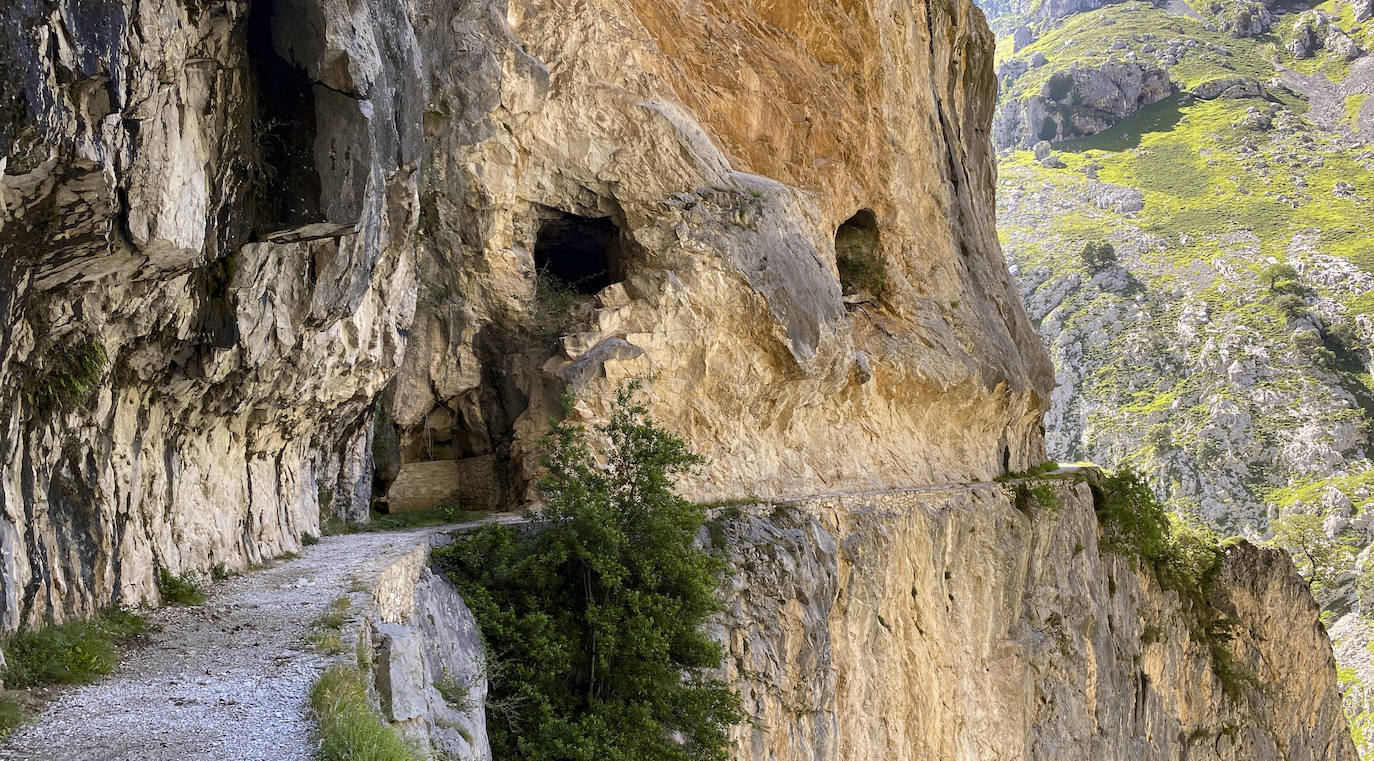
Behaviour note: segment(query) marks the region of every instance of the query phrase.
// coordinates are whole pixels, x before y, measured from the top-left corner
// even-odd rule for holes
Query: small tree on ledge
[[[546,477],[538,484],[547,504],[534,517],[535,531],[493,525],[435,555],[459,586],[482,630],[490,660],[489,731],[494,758],[534,761],[661,759],[665,761],[726,761],[728,727],[740,719],[738,695],[708,673],[722,664],[723,649],[702,630],[707,617],[721,608],[716,591],[724,563],[696,545],[706,512],[675,493],[675,480],[704,462],[678,437],[658,426],[635,398],[640,382],[621,387],[611,419],[596,429],[610,442],[602,462],[592,455],[585,428],[563,420],[546,439]]]

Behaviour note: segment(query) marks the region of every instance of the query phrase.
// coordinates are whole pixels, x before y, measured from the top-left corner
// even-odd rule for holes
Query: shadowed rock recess
[[[821,514],[826,532],[781,526],[780,550],[744,566],[751,583],[733,591],[731,650],[760,722],[738,746],[739,759],[1098,758],[1348,758],[1327,642],[1286,561],[1241,552],[1223,589],[1256,623],[1259,679],[1283,692],[1213,711],[1197,674],[1211,673],[1207,648],[1178,641],[1157,668],[1114,645],[1151,615],[1165,622],[1179,602],[1156,589],[1128,605],[1101,591],[1102,566],[1084,496],[1079,495],[1076,533],[1035,539],[1006,502],[980,504],[976,483],[1044,460],[1040,425],[1054,377],[1005,268],[993,226],[993,37],[973,4],[894,0],[684,4],[670,0],[541,0],[520,4],[417,0],[17,0],[0,11],[0,630],[82,615],[112,603],[157,602],[156,572],[236,568],[295,549],[328,515],[360,521],[409,463],[452,459],[488,504],[530,497],[537,441],[568,392],[582,421],[604,419],[621,379],[644,375],[652,413],[711,460],[682,490],[693,499],[800,497],[940,484],[978,521],[1030,543],[1015,552],[957,553],[963,527],[902,529],[912,521],[942,521],[943,503]],[[948,626],[891,565],[979,588]],[[1022,578],[1043,551],[1078,556],[1086,546],[1084,578],[1047,592]],[[867,597],[902,600],[904,620],[870,619]],[[815,652],[818,668],[754,662],[772,647],[785,658]],[[1273,600],[1264,585],[1246,598],[1244,581],[1258,577],[1293,593]],[[1025,670],[1063,673],[1048,693]],[[839,525],[858,517],[876,522],[860,536]],[[848,270],[866,273],[863,289],[842,282]]]

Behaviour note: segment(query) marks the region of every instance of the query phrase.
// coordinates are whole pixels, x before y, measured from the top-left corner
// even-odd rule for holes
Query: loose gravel
[[[204,605],[191,608],[162,608],[146,616],[155,629],[146,643],[131,650],[116,673],[97,683],[65,692],[0,746],[0,759],[39,761],[310,761],[315,750],[314,723],[308,712],[307,691],[327,659],[311,651],[304,639],[312,622],[334,599],[350,593],[356,608],[366,603],[366,592],[350,592],[437,529],[330,537],[305,550],[302,557],[214,584]]]

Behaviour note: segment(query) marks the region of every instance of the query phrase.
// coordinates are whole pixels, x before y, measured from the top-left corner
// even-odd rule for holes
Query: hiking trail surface
[[[372,581],[383,567],[428,541],[431,535],[468,526],[439,526],[413,530],[325,537],[298,557],[209,586],[206,603],[193,607],[165,607],[144,613],[151,629],[144,642],[130,648],[115,673],[95,683],[66,690],[0,745],[0,759],[35,761],[306,761],[314,757],[316,727],[308,705],[308,692],[319,671],[340,658],[316,654],[304,640],[313,622],[338,597],[348,595],[354,614],[367,606]]]

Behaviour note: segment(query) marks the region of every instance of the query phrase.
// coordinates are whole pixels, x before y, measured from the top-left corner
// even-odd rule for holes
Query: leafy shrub
[[[1150,427],[1145,436],[1144,443],[1159,452],[1166,451],[1173,448],[1173,434],[1172,427],[1166,423],[1158,423]]]
[[[1103,241],[1088,241],[1080,253],[1081,261],[1086,269],[1092,272],[1097,272],[1111,265],[1116,264],[1118,260],[1114,246],[1110,243]]]
[[[1291,293],[1282,293],[1272,298],[1272,302],[1277,310],[1283,315],[1288,318],[1295,318],[1304,315],[1307,310],[1307,303],[1301,296]]]
[[[206,598],[206,592],[203,584],[194,572],[187,571],[177,575],[164,568],[158,570],[158,586],[163,603],[180,606],[193,606],[202,604]]]
[[[369,699],[367,683],[359,669],[350,665],[335,665],[324,671],[312,687],[309,698],[320,727],[318,761],[419,761],[424,757],[420,750],[404,739],[387,723]]]
[[[1321,515],[1295,513],[1278,517],[1269,523],[1272,534],[1269,543],[1285,550],[1292,556],[1296,568],[1306,581],[1311,594],[1320,601],[1336,586],[1339,578],[1348,567],[1354,549],[1344,541],[1327,536]],[[1360,593],[1360,585],[1357,581],[1357,597]]]
[[[843,294],[847,295],[865,292],[875,297],[881,296],[886,286],[886,271],[883,259],[876,253],[861,245],[847,245],[836,250],[836,264]]]
[[[1255,675],[1236,663],[1228,647],[1232,622],[1209,604],[1208,595],[1221,567],[1223,550],[1216,534],[1206,527],[1195,525],[1177,515],[1170,515],[1158,501],[1141,475],[1129,468],[1122,468],[1102,482],[1096,511],[1104,529],[1103,547],[1120,555],[1134,558],[1152,568],[1161,586],[1176,593],[1192,614],[1188,621],[1190,637],[1195,641],[1206,644],[1211,654],[1212,669],[1226,694],[1233,699],[1239,698],[1247,688],[1262,687]]]
[[[8,736],[9,732],[27,720],[29,712],[26,706],[21,702],[9,696],[0,695],[0,741]]]
[[[1140,560],[1149,560],[1160,555],[1166,546],[1169,524],[1168,516],[1141,474],[1128,467],[1124,467],[1103,479],[1101,486],[1102,498],[1096,502],[1097,515],[1105,531],[1103,541],[1104,548],[1116,554]]]
[[[722,648],[701,630],[706,618],[721,607],[715,592],[724,564],[695,545],[706,511],[675,494],[674,480],[703,461],[677,437],[658,427],[632,398],[639,384],[622,387],[612,419],[597,429],[610,443],[603,462],[593,457],[584,428],[562,421],[545,441],[547,474],[539,486],[547,502],[529,529],[492,525],[436,553],[436,559],[456,582],[476,616],[486,643],[489,675],[488,728],[494,757],[533,761],[573,759],[660,759],[664,761],[725,761],[726,728],[740,718],[737,695],[708,672],[722,664]]]
[[[90,337],[71,343],[58,343],[44,354],[44,366],[41,371],[28,371],[23,383],[22,394],[26,403],[42,414],[67,412],[86,409],[92,394],[99,385],[109,358],[102,343]]]
[[[111,672],[118,663],[118,645],[147,630],[142,618],[130,612],[112,609],[92,620],[76,621],[32,631],[19,631],[5,637],[0,647],[6,658],[4,681],[9,688],[22,689],[53,683],[84,683]]]
[[[541,268],[536,276],[534,301],[531,326],[535,336],[548,341],[554,341],[571,332],[576,325],[575,310],[578,305],[586,301],[588,297],[577,289],[576,284],[568,283],[552,272]]]

